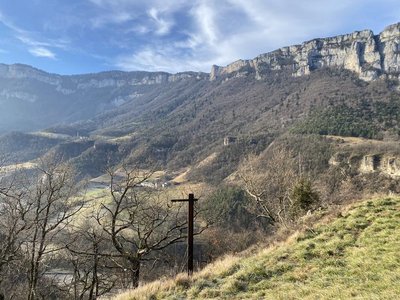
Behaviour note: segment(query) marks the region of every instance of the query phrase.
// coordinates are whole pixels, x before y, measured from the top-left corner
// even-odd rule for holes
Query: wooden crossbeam
[[[188,256],[187,267],[187,271],[189,276],[192,275],[193,271],[193,251],[194,229],[194,202],[198,200],[194,198],[194,194],[190,193],[192,194],[189,194],[188,199],[174,199],[170,201],[175,202],[188,202],[188,231],[187,248]]]

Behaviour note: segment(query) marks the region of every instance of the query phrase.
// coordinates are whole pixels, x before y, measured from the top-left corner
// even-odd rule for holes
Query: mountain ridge
[[[324,38],[318,38],[306,41],[301,44],[283,47],[268,53],[261,54],[253,59],[243,60],[239,60],[224,67],[213,65],[211,71],[210,76],[210,80],[214,80],[218,77],[231,74],[236,72],[236,76],[240,76],[247,73],[254,73],[255,79],[260,79],[267,74],[271,70],[287,70],[291,72],[293,76],[300,76],[309,74],[311,71],[325,67],[340,67],[355,72],[364,80],[371,81],[385,75],[389,78],[399,79],[400,66],[397,64],[400,60],[399,54],[400,22],[387,26],[380,34],[376,35],[368,29],[347,34]]]
[[[351,33],[320,38],[316,38],[297,44],[282,47],[272,51],[259,54],[254,59],[240,59],[225,66],[212,65],[209,73],[205,72],[190,71],[190,70],[174,73],[159,71],[150,71],[140,70],[130,71],[114,70],[80,74],[62,75],[55,73],[50,73],[26,64],[19,63],[11,64],[6,64],[0,63],[0,76],[4,74],[6,69],[10,72],[29,70],[32,74],[36,73],[41,75],[54,76],[61,78],[83,78],[92,76],[117,75],[121,76],[134,75],[140,75],[147,76],[151,75],[160,76],[164,79],[156,81],[157,82],[170,81],[183,78],[187,76],[209,77],[210,80],[214,80],[218,77],[225,74],[229,74],[247,67],[252,68],[256,73],[255,79],[260,78],[260,68],[259,64],[269,62],[272,70],[281,70],[287,68],[295,68],[296,64],[287,66],[288,65],[270,62],[276,58],[279,63],[279,56],[283,56],[283,59],[287,59],[294,52],[306,52],[310,57],[312,63],[308,66],[302,61],[295,60],[299,67],[292,75],[299,76],[309,74],[308,73],[320,65],[314,60],[319,54],[314,51],[318,51],[323,50],[324,44],[333,44],[337,41],[345,44],[351,42],[350,49],[341,49],[345,51],[354,50],[361,51],[359,43],[367,42],[372,44],[365,45],[372,49],[371,56],[363,61],[360,59],[361,63],[372,63],[375,73],[361,72],[358,68],[361,66],[352,66],[350,62],[343,65],[336,65],[325,61],[321,61],[321,67],[328,66],[338,67],[343,66],[344,68],[357,73],[363,78],[367,80],[372,80],[377,78],[377,71],[400,72],[400,66],[395,67],[395,70],[391,69],[390,61],[386,63],[387,57],[381,53],[379,47],[381,43],[392,42],[389,46],[396,46],[392,54],[396,54],[393,62],[397,63],[398,58],[400,31],[400,22],[388,25],[388,26],[376,36],[371,29],[358,30]],[[379,59],[381,66],[377,65]],[[377,59],[376,54],[381,56]],[[348,53],[350,56],[354,53]]]
[[[154,88],[158,89],[169,88],[168,85],[189,80],[208,80],[208,74],[197,72],[186,72],[174,74],[163,72],[152,72],[138,71],[134,72],[110,71],[93,74],[73,75],[61,75],[48,73],[30,66],[19,64],[8,65],[0,64],[0,105],[2,109],[0,113],[0,132],[7,132],[15,130],[29,131],[42,129],[59,124],[75,122],[92,118],[96,115],[117,107],[142,95],[147,93]]]
[[[208,73],[191,71],[187,71],[175,73],[171,73],[159,71],[155,72],[145,71],[128,71],[114,70],[91,73],[67,75],[62,75],[55,73],[50,73],[32,66],[18,63],[12,64],[6,64],[0,63],[0,77],[11,78],[17,79],[18,78],[31,78],[41,80],[39,79],[55,77],[53,80],[48,81],[49,83],[58,84],[60,79],[71,79],[76,82],[79,82],[92,77],[106,77],[123,78],[125,77],[142,78],[143,82],[136,81],[132,81],[131,84],[150,84],[166,82],[166,81],[171,82],[181,79],[196,77],[200,78],[208,75]]]
[[[211,81],[208,73],[187,72],[174,74],[162,72],[133,72],[111,71],[94,74],[76,75],[54,75],[23,65],[0,65],[0,133],[18,130],[28,131],[43,130],[57,134],[66,134],[74,138],[81,136],[94,140],[114,140],[122,137],[117,148],[110,147],[116,157],[141,163],[149,159],[167,168],[176,169],[189,166],[204,159],[214,152],[221,153],[220,166],[230,166],[239,162],[244,148],[262,148],[273,139],[297,126],[297,134],[324,134],[365,137],[382,139],[386,137],[396,139],[400,136],[398,77],[381,76],[371,81],[360,80],[359,73],[339,66],[315,68],[306,76],[293,76],[293,64],[283,64],[291,61],[275,61],[277,67],[279,63],[289,67],[273,69],[264,64],[259,70],[260,78],[255,78],[256,72],[246,66],[225,74],[221,74]],[[388,27],[381,36],[389,40],[387,47],[397,45],[400,41],[400,23]],[[367,30],[355,34],[356,39],[343,46],[343,53],[354,53],[360,36],[376,44],[373,33]],[[237,150],[224,148],[223,139],[230,136],[237,137],[243,144],[237,143]],[[97,150],[91,149],[81,165],[95,164],[88,160]],[[392,60],[394,71],[400,68],[396,53]],[[229,175],[234,168],[230,167],[221,173],[220,180]],[[308,43],[323,49],[323,43],[316,39]],[[18,143],[17,138],[6,137],[7,143]],[[38,140],[26,137],[33,143]],[[102,161],[95,166],[101,169]],[[43,151],[47,149],[44,142]]]

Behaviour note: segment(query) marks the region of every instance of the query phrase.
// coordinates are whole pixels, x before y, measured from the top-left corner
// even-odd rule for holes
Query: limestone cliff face
[[[359,169],[360,173],[373,173],[377,172],[393,177],[400,177],[400,158],[396,156],[380,155],[367,155],[362,158],[361,163]]]
[[[329,160],[329,164],[333,166],[346,166],[356,172],[360,174],[370,174],[374,173],[396,178],[400,178],[400,156],[388,153],[371,154],[361,155],[363,156],[355,155],[351,155],[348,153],[342,153],[338,152]]]
[[[370,81],[378,78],[382,76],[387,76],[390,78],[400,78],[400,23],[388,27],[378,35],[374,35],[370,30],[359,31],[349,34],[328,38],[316,39],[297,45],[281,48],[272,52],[260,55],[252,60],[239,60],[225,67],[212,66],[210,77],[211,81],[222,75],[244,76],[253,73],[256,79],[260,79],[272,70],[286,70],[292,73],[293,76],[300,76],[308,74],[312,71],[320,68],[327,67],[343,68],[357,73],[363,80]]]

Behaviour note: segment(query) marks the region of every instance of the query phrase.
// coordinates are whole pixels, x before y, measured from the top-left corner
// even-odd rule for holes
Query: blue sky
[[[9,0],[0,2],[0,63],[25,63],[49,72],[64,74],[88,73],[114,69],[125,70],[167,71],[172,73],[189,70],[208,72],[212,64],[225,65],[238,59],[252,58],[262,53],[315,38],[347,33],[357,30],[371,29],[377,34],[390,24],[400,22],[400,0],[331,0],[187,0]]]

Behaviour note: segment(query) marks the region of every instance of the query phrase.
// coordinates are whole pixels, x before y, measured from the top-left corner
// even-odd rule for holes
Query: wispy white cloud
[[[176,72],[187,70],[200,71],[208,70],[212,63],[214,63],[215,53],[218,46],[219,34],[217,25],[215,21],[216,17],[216,7],[213,7],[212,2],[208,3],[205,1],[194,1],[195,4],[191,6],[187,13],[189,14],[192,29],[181,28],[180,32],[187,38],[167,43],[167,45],[162,42],[155,42],[131,54],[118,56],[115,62],[115,66],[124,70],[142,70]],[[158,19],[158,13],[160,12],[153,7],[148,13],[154,19]],[[159,31],[155,34],[168,33],[170,29],[164,30],[162,24],[159,24]],[[164,12],[170,13],[174,11],[171,7],[167,8],[160,5]]]
[[[132,33],[136,33],[141,35],[149,33],[151,31],[149,27],[150,26],[140,25],[134,25],[126,30],[125,33],[128,34]]]
[[[131,55],[123,55],[119,57],[114,61],[114,65],[119,69],[127,71],[135,70],[158,71],[162,71],[174,73],[185,71],[204,71],[204,65],[211,66],[212,62],[206,58],[198,59],[190,55],[184,55],[176,56],[176,48],[172,47],[169,47],[161,49],[156,49],[153,47],[148,47]]]
[[[154,22],[156,26],[156,28],[155,33],[158,35],[165,35],[169,33],[172,26],[173,26],[173,22],[164,18],[160,17],[160,11],[153,7],[153,8],[150,9],[148,13]]]
[[[34,56],[47,58],[54,59],[56,58],[56,54],[51,50],[48,48],[57,48],[66,49],[66,42],[62,40],[56,41],[48,41],[44,42],[35,40],[27,36],[26,32],[24,36],[17,36],[18,41],[19,40],[28,47],[28,52]]]
[[[133,19],[134,17],[133,15],[124,11],[120,12],[110,12],[106,14],[101,14],[94,17],[90,20],[91,24],[93,28],[100,28],[107,25],[112,24],[121,24],[129,21]]]
[[[196,40],[198,44],[199,43],[206,43],[210,45],[214,45],[217,40],[218,34],[218,27],[215,20],[216,9],[206,2],[201,2],[190,11],[197,25],[197,29],[198,31],[192,34],[192,40]]]
[[[42,47],[33,47],[28,50],[31,54],[37,57],[42,57],[46,58],[55,59],[56,57],[56,56],[53,52],[46,48]]]
[[[174,23],[170,15],[171,12],[179,11],[184,6],[188,5],[185,0],[171,0],[167,1],[163,0],[137,0],[133,1],[129,0],[87,0],[92,4],[96,6],[99,10],[97,14],[91,19],[92,25],[99,27],[106,26],[110,24],[119,24],[135,20],[139,17],[147,14],[148,18],[145,22],[155,26],[155,30],[153,30],[156,34],[161,35],[167,34]]]
[[[104,8],[110,9],[111,8],[117,11],[118,10],[122,11],[128,8],[138,8],[142,11],[146,11],[150,7],[156,7],[162,10],[174,10],[178,9],[184,5],[186,5],[188,1],[186,0],[171,0],[167,1],[163,0],[87,0],[91,3],[99,7]],[[202,1],[204,0],[195,0],[192,2]]]
[[[100,10],[90,18],[90,22],[92,27],[96,29],[105,27],[109,25],[118,24],[122,24],[135,19],[138,14],[138,10],[131,8],[132,1],[126,0],[87,0],[91,3],[97,7]]]
[[[26,33],[26,31],[16,26],[4,15],[2,11],[0,11],[0,23],[1,23],[6,27],[17,33],[22,34]]]
[[[35,40],[31,38],[26,35],[17,35],[16,38],[23,43],[30,46],[50,46],[50,44],[46,42],[43,42]]]
[[[14,32],[15,38],[23,44],[27,46],[27,51],[34,56],[47,58],[54,59],[56,58],[56,54],[48,48],[54,47],[55,48],[60,48],[65,49],[67,42],[63,40],[57,40],[41,41],[37,40],[32,37],[32,33],[19,27],[15,25],[0,11],[0,22],[5,26]]]
[[[126,0],[90,0],[88,1],[98,6],[105,7],[113,6],[120,7],[129,4],[131,4],[136,1]]]

